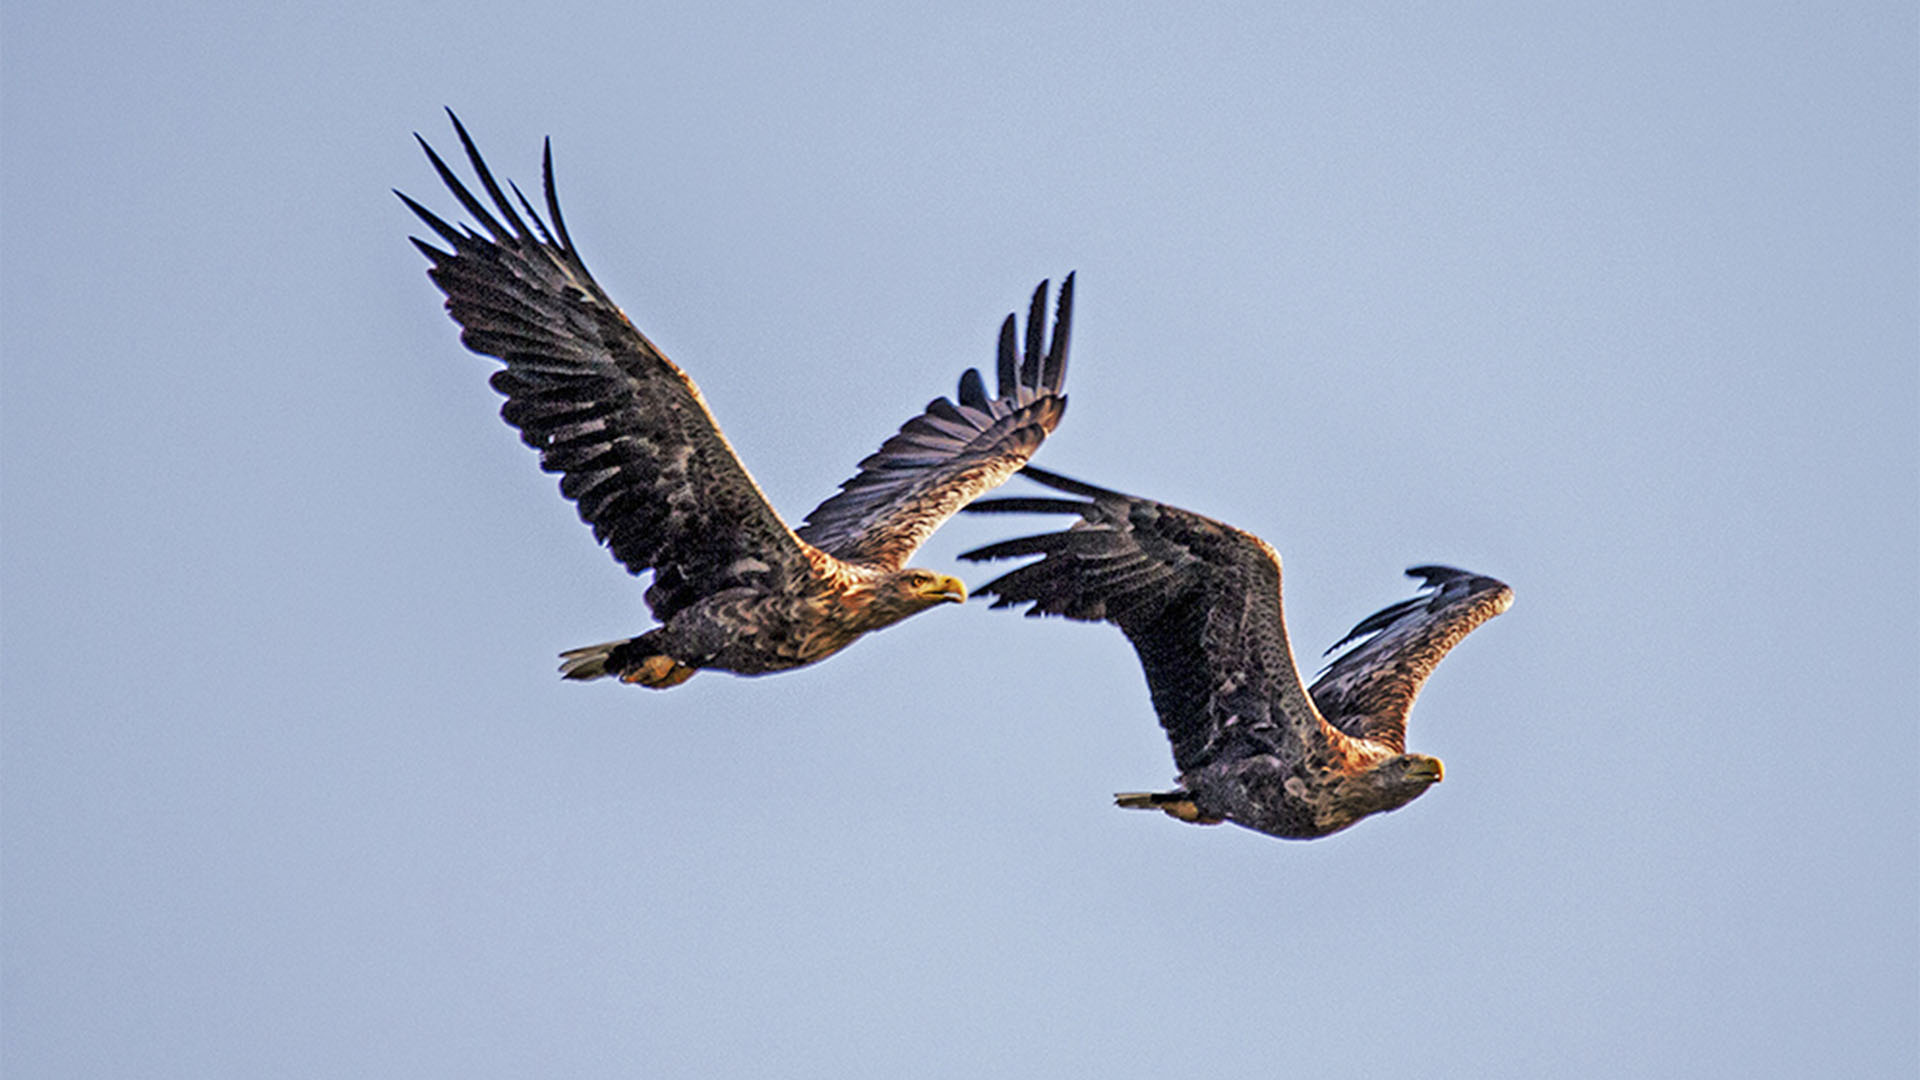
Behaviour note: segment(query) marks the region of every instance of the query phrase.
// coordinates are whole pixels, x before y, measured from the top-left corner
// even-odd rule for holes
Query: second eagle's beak
[[[1411,763],[1405,773],[1409,780],[1420,780],[1437,783],[1444,779],[1444,767],[1439,758],[1421,756]]]

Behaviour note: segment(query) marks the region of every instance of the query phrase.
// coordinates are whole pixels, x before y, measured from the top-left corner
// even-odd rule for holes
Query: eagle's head
[[[962,603],[968,598],[965,582],[956,577],[918,568],[908,568],[886,576],[876,584],[869,612],[888,624],[942,603]]]
[[[1443,764],[1438,758],[1420,754],[1395,754],[1381,757],[1369,765],[1335,776],[1319,785],[1309,785],[1296,781],[1289,785],[1293,794],[1312,807],[1312,828],[1304,835],[1317,836],[1342,830],[1371,815],[1396,810],[1419,796],[1443,777]]]
[[[1443,779],[1444,767],[1440,759],[1427,755],[1407,753],[1386,758],[1361,774],[1359,786],[1364,793],[1361,797],[1371,806],[1365,813],[1375,813],[1396,809],[1422,794],[1430,787]]]

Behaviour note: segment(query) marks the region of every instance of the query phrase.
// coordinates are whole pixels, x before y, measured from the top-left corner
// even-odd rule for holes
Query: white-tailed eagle
[[[1283,620],[1280,556],[1257,537],[1201,515],[1082,483],[1028,465],[1025,476],[1080,498],[996,497],[974,502],[968,512],[1070,513],[1082,519],[1063,531],[1005,541],[964,553],[962,559],[983,560],[1042,555],[975,590],[996,597],[993,607],[1030,604],[1025,613],[1113,623],[1128,637],[1143,666],[1155,709],[1171,743],[1180,783],[1173,791],[1117,795],[1120,806],[1161,810],[1184,821],[1210,825],[1228,821],[1281,838],[1308,839],[1329,835],[1375,813],[1398,809],[1442,779],[1441,761],[1405,750],[1405,724],[1413,700],[1439,660],[1474,628],[1511,607],[1513,592],[1499,580],[1444,566],[1417,566],[1406,572],[1425,581],[1422,593],[1363,619],[1328,652],[1349,646],[1308,689],[1295,665]]]
[[[440,178],[480,229],[453,225],[396,191],[447,248],[415,239],[468,349],[504,361],[490,382],[506,398],[501,415],[532,446],[595,535],[630,572],[654,574],[645,599],[660,625],[636,637],[567,651],[560,671],[571,680],[608,676],[660,689],[677,685],[702,668],[754,676],[821,661],[860,637],[938,604],[965,600],[965,585],[956,577],[906,565],[910,556],[958,507],[1003,481],[1028,460],[1061,419],[1072,305],[1073,275],[1061,284],[1051,340],[1044,333],[1048,284],[1033,292],[1023,348],[1010,314],[999,336],[997,395],[989,398],[977,369],[960,378],[956,402],[940,397],[908,421],[796,530],[782,521],[732,450],[693,382],[637,329],[593,279],[569,236],[555,193],[550,142],[543,157],[546,220],[513,185],[510,201],[455,116],[454,128],[491,208],[469,190],[423,138],[419,141]]]

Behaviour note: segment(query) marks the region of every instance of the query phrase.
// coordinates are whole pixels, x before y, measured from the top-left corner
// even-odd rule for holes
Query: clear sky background
[[[4,440],[0,1070],[10,1077],[1541,1077],[1896,1076],[1920,1063],[1920,624],[1920,121],[1914,4],[1105,5],[131,4],[13,0],[0,13],[0,439]],[[1285,554],[1290,621],[1303,666],[1361,616],[1410,593],[1404,566],[1448,561],[1510,581],[1518,603],[1452,654],[1413,713],[1410,746],[1446,759],[1448,781],[1406,809],[1310,844],[1114,809],[1111,792],[1166,784],[1173,769],[1132,653],[1113,628],[1020,619],[977,603],[923,615],[810,670],[757,680],[706,674],[669,693],[557,680],[555,653],[645,629],[640,586],[606,556],[498,416],[485,362],[458,347],[392,186],[452,212],[410,133],[452,146],[442,105],[458,109],[501,174],[536,184],[540,138],[551,133],[572,232],[612,296],[693,376],[781,512],[801,516],[905,418],[990,355],[998,322],[1041,278],[1081,272],[1067,420],[1041,456],[1048,468],[1209,513],[1262,534]],[[918,561],[985,581],[955,553],[1046,522],[991,517],[950,524]]]

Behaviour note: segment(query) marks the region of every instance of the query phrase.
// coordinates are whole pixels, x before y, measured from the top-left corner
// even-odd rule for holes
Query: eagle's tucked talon
[[[670,688],[681,684],[694,675],[699,669],[682,664],[670,657],[656,654],[640,661],[638,665],[620,675],[620,681],[657,689]]]

